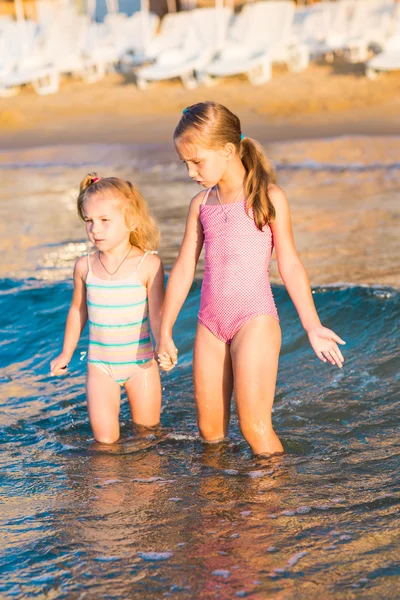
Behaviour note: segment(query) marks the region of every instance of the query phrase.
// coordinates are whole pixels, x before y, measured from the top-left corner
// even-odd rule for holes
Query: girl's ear
[[[231,143],[227,143],[224,148],[224,152],[227,160],[229,160],[235,157],[236,153],[236,149],[235,145]]]
[[[131,217],[129,218],[127,218],[126,223],[127,227],[130,232],[133,232],[136,228],[136,224]]]

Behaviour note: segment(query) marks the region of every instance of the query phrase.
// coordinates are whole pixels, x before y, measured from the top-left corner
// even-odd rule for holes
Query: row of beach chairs
[[[146,11],[138,12],[129,17],[122,13],[109,13],[102,23],[93,22],[88,15],[78,15],[72,5],[65,6],[51,18],[40,22],[18,21],[0,17],[0,96],[15,94],[22,85],[31,83],[40,95],[58,91],[60,76],[68,73],[94,83],[109,70],[117,68],[126,73],[134,73],[139,88],[144,89],[150,81],[180,78],[185,87],[192,88],[201,83],[209,84],[214,78],[245,73],[255,86],[267,82],[271,76],[271,64],[284,63],[293,73],[307,68],[309,61],[322,58],[329,60],[339,54],[350,62],[365,62],[367,76],[374,77],[381,71],[400,69],[400,5],[390,0],[339,0],[298,8],[289,0],[262,0],[246,4],[237,15],[230,7],[197,9],[168,14],[160,22],[157,16]]]

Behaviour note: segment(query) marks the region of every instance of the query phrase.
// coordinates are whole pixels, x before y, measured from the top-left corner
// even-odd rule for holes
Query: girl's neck
[[[218,183],[218,187],[220,195],[229,196],[235,194],[240,188],[244,186],[246,171],[243,164],[239,158],[238,160],[232,161],[232,163]]]
[[[121,258],[127,254],[130,250],[135,251],[133,246],[128,239],[111,249],[103,251],[98,249],[99,255],[109,259],[117,260]]]

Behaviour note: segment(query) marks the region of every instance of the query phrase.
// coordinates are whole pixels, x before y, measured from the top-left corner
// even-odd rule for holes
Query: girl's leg
[[[229,350],[229,346],[215,336],[204,326],[198,323],[194,347],[193,372],[195,397],[200,434],[206,441],[213,442],[223,439],[227,433],[230,416],[230,406],[233,388],[232,365]]]
[[[95,365],[88,363],[86,389],[89,418],[94,437],[96,441],[109,444],[117,441],[120,435],[119,422],[120,398],[120,386],[107,374]]]
[[[234,337],[231,344],[231,353],[235,385],[235,397],[241,430],[248,443],[255,454],[271,454],[283,452],[283,447],[272,426],[272,407],[274,398],[281,341],[281,332],[278,322],[272,317],[268,315],[261,315],[252,319],[243,326]]]
[[[160,421],[161,401],[161,386],[158,366],[155,360],[153,359],[148,362],[134,367],[134,372],[125,385],[131,412],[133,422],[138,425],[149,427],[157,425]]]

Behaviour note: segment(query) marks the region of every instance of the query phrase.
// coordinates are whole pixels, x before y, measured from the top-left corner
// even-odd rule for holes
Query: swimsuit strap
[[[90,256],[90,253],[87,253],[87,260],[88,268],[88,272],[91,272]]]
[[[138,271],[144,260],[148,254],[158,254],[158,252],[156,251],[146,251],[144,255],[142,257],[139,263],[133,273],[134,274],[136,274]]]
[[[201,205],[205,205],[211,192],[213,188],[209,188],[205,193],[203,199],[201,203]]]

